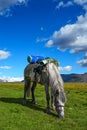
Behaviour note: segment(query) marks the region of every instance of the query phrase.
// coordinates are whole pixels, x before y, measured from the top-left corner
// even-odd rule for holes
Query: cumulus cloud
[[[10,69],[12,67],[8,66],[0,66],[0,69]]]
[[[82,60],[78,60],[77,63],[78,64],[80,64],[82,68],[83,67],[87,67],[87,53],[86,53]]]
[[[72,70],[72,66],[67,66],[63,67],[58,67],[59,71],[71,71]]]
[[[16,5],[25,4],[30,0],[0,0],[0,15],[3,15],[8,16],[12,14],[10,14],[11,8],[12,7]]]
[[[0,78],[0,79],[4,81],[5,82],[19,82],[25,79],[22,77],[11,77],[3,76],[1,77]]]
[[[58,49],[62,51],[68,49],[70,49],[70,52],[73,53],[78,53],[87,51],[87,14],[86,12],[85,16],[81,15],[78,17],[76,23],[72,24],[68,24],[61,28],[60,29],[60,30],[54,32],[52,36],[51,37],[51,38],[46,44],[47,47],[56,46],[57,46]]]
[[[9,51],[0,50],[0,60],[8,58],[11,54]]]
[[[84,8],[87,12],[87,0],[74,0],[74,4],[75,3],[83,7],[83,10]]]

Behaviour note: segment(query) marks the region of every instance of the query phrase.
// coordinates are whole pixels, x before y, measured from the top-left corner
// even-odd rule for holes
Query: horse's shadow
[[[27,104],[25,105],[23,105],[23,98],[11,98],[7,97],[9,98],[5,97],[1,97],[0,100],[1,101],[6,103],[10,103],[11,105],[11,103],[18,104],[22,105],[22,106],[31,108],[32,109],[37,111],[41,111],[45,113],[46,113],[46,108],[44,106],[37,104],[33,104],[31,101],[31,99],[27,99]],[[57,115],[51,112],[50,113],[49,115],[57,117]],[[43,107],[44,107],[44,108],[43,109]]]

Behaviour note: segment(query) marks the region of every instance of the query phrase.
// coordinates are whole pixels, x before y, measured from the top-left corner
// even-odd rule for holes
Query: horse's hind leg
[[[24,96],[23,101],[23,105],[26,105],[26,96],[29,96],[30,86],[30,82],[27,80],[25,80],[24,87]]]
[[[36,85],[38,83],[34,82],[33,82],[31,90],[32,98],[32,103],[36,104],[34,92],[36,87]]]

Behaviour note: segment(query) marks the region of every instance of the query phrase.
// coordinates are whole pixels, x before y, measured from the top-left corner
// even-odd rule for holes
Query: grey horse
[[[58,117],[63,118],[64,116],[64,108],[66,100],[66,96],[64,90],[64,84],[62,78],[60,74],[57,66],[53,63],[47,62],[49,63],[47,63],[43,65],[37,64],[38,63],[33,64],[29,64],[25,67],[24,72],[24,96],[23,103],[26,104],[26,97],[30,95],[30,91],[31,91],[32,97],[32,103],[36,103],[34,93],[35,88],[37,84],[38,83],[39,83],[45,86],[45,90],[47,103],[46,112],[49,113],[50,113],[50,96],[51,98],[51,104],[53,108],[54,109],[55,109],[58,114]],[[49,94],[49,87],[51,91],[51,94]]]

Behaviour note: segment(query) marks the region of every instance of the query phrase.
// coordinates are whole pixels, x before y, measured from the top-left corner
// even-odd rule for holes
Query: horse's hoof
[[[37,104],[37,102],[32,100],[32,102],[31,100],[32,104]]]
[[[63,119],[64,119],[64,116],[59,116],[58,114],[58,118]]]
[[[51,113],[49,109],[46,109],[46,113],[48,114],[52,114]]]
[[[23,105],[26,105],[26,102],[27,101],[23,100]]]
[[[62,119],[64,118],[64,114],[59,114],[58,117]]]

